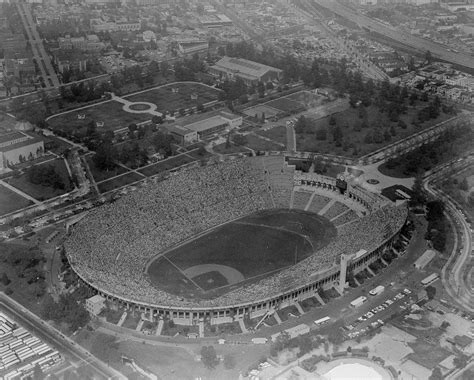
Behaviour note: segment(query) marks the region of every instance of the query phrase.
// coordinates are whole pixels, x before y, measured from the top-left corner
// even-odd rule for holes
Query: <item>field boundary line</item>
[[[165,259],[174,267],[187,279],[191,282],[198,288],[203,292],[207,292],[194,281],[186,275],[182,269],[181,269],[175,264],[165,255],[161,256]]]

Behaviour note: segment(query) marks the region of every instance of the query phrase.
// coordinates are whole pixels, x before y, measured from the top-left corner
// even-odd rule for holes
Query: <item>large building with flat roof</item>
[[[214,65],[209,68],[209,72],[213,75],[225,80],[234,80],[238,78],[242,79],[247,85],[254,85],[261,81],[265,83],[270,81],[279,80],[282,74],[282,70],[255,62],[244,59],[225,56]]]
[[[41,139],[20,131],[15,131],[0,135],[0,170],[19,163],[37,158],[43,155],[44,151],[44,144]]]
[[[242,117],[225,111],[221,111],[205,118],[196,120],[180,125],[168,126],[167,128],[168,132],[178,140],[183,146],[197,141],[211,134],[233,129],[240,126],[242,123]]]

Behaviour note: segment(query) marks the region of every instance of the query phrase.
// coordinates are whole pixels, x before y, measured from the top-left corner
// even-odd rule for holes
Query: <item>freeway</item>
[[[59,80],[51,63],[50,57],[45,51],[42,40],[37,31],[35,21],[34,21],[30,10],[29,5],[17,2],[16,5],[26,32],[30,46],[42,75],[45,84],[47,88],[60,86]]]
[[[119,372],[112,368],[93,356],[86,350],[42,320],[34,314],[26,309],[15,301],[7,296],[2,292],[0,292],[0,309],[13,318],[17,322],[32,333],[52,346],[74,363],[78,367],[84,365],[88,365],[95,373],[98,379],[115,379],[126,380],[126,377]]]
[[[455,233],[455,245],[451,256],[442,271],[442,276],[443,284],[449,295],[461,305],[471,312],[474,312],[474,306],[473,302],[474,298],[472,287],[466,281],[466,273],[469,274],[472,270],[473,250],[471,226],[464,216],[463,212],[457,206],[450,197],[437,189],[433,186],[433,182],[448,175],[452,175],[453,172],[459,172],[472,165],[474,156],[471,155],[464,159],[454,161],[444,164],[433,170],[424,178],[424,187],[426,191],[434,197],[442,199],[445,204],[446,210],[445,214],[453,228],[461,231],[462,235],[462,245],[459,249],[459,240]]]
[[[398,30],[386,24],[383,24],[333,0],[313,0],[323,7],[328,9],[342,17],[350,20],[362,27],[368,28],[370,30],[378,33],[386,37],[394,40],[420,52],[430,51],[433,57],[470,69],[474,69],[474,58],[467,54],[457,53],[448,51],[448,47],[420,37],[414,36],[409,33]]]

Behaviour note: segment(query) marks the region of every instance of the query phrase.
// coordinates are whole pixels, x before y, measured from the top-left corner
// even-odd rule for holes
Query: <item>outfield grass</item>
[[[50,165],[54,166],[56,171],[62,178],[65,184],[65,189],[58,189],[51,187],[30,183],[27,172],[18,177],[11,177],[8,179],[8,183],[34,198],[41,201],[53,198],[66,193],[72,189],[72,184],[66,167],[63,159],[61,158],[42,164],[43,165]],[[35,166],[39,167],[40,165]]]
[[[197,82],[192,83],[172,83],[159,88],[148,90],[144,92],[125,96],[126,99],[133,102],[147,102],[156,104],[158,111],[163,113],[167,111],[176,111],[182,108],[186,109],[192,107],[210,102],[218,99],[219,90],[211,88]],[[191,94],[197,94],[197,99],[191,99]],[[177,92],[173,92],[172,89],[177,89]]]
[[[29,206],[33,204],[31,201],[19,195],[13,191],[1,185],[0,186],[0,215],[4,215]]]
[[[405,130],[399,127],[397,122],[390,122],[386,114],[382,114],[373,106],[367,107],[368,121],[368,128],[364,128],[360,131],[354,130],[354,126],[361,122],[358,109],[350,108],[338,113],[334,114],[336,121],[336,125],[341,128],[343,136],[343,141],[348,143],[338,147],[333,140],[332,132],[336,126],[329,125],[330,116],[315,120],[310,119],[310,123],[311,127],[304,131],[296,131],[297,149],[299,151],[317,152],[324,154],[333,154],[345,156],[361,156],[391,143],[409,136],[419,131],[427,128],[448,119],[453,115],[442,114],[436,119],[424,122],[419,129],[412,124],[412,120],[416,119],[417,109],[412,108],[399,118],[404,121],[407,127]],[[368,143],[364,142],[365,137],[376,125],[380,126],[382,134],[392,126],[395,128],[396,135],[391,137],[390,141],[384,141],[380,143]],[[322,128],[326,128],[328,133],[326,140],[316,140],[316,131]]]
[[[123,104],[113,100],[82,109],[76,109],[60,115],[52,117],[47,123],[54,130],[61,130],[69,134],[79,131],[85,134],[85,130],[90,122],[104,122],[104,126],[97,129],[102,132],[109,130],[116,130],[127,127],[132,123],[136,123],[151,120],[152,115],[148,114],[139,114],[129,113],[123,110]],[[85,119],[81,120],[77,119],[79,114],[85,114]]]
[[[98,184],[98,188],[100,193],[104,193],[112,190],[117,189],[123,186],[128,185],[141,179],[143,179],[143,177],[133,172],[131,172],[121,176],[102,182]]]
[[[267,210],[240,219],[217,228],[168,252],[150,265],[148,271],[152,283],[169,292],[183,296],[188,296],[204,298],[212,298],[240,285],[234,284],[225,288],[220,288],[228,283],[220,276],[215,276],[212,271],[203,274],[191,280],[186,277],[182,271],[198,265],[213,264],[228,266],[240,272],[244,277],[246,281],[251,281],[294,264],[296,258],[299,262],[327,244],[337,233],[334,227],[327,219],[312,213],[294,210]],[[303,237],[308,236],[309,241]],[[199,287],[204,288],[204,293]]]

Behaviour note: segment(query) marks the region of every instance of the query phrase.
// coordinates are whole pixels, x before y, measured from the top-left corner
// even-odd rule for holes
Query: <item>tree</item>
[[[336,125],[337,121],[334,115],[331,115],[329,119],[329,125],[333,126]]]
[[[435,367],[432,372],[429,378],[429,380],[443,380],[444,377],[443,376],[441,371],[439,367]]]
[[[209,369],[213,369],[218,365],[219,361],[217,357],[216,352],[213,346],[203,346],[201,349],[201,360],[205,367]]]
[[[11,282],[11,281],[6,273],[4,272],[2,275],[0,282],[1,280],[1,282],[4,286],[8,286]]]
[[[163,118],[161,116],[155,115],[152,118],[152,122],[155,124],[162,124],[163,122]]]
[[[427,50],[425,53],[425,61],[429,64],[431,63],[433,59],[432,54],[430,50]]]
[[[327,139],[327,129],[324,127],[320,127],[316,132],[316,139],[319,140],[323,141]]]
[[[436,294],[436,288],[432,286],[427,286],[425,290],[426,290],[427,296],[429,300],[432,300]]]
[[[307,334],[303,335],[298,337],[298,346],[300,350],[299,355],[301,356],[311,351],[312,347],[312,341],[309,335]]]
[[[461,355],[455,357],[453,360],[453,364],[458,368],[462,368],[466,367],[468,362],[468,358],[466,355],[462,354],[459,354]]]
[[[241,145],[241,146],[246,144],[247,143],[247,139],[246,136],[239,134],[235,134],[232,139],[233,143],[237,145]]]
[[[99,170],[105,170],[107,171],[112,169],[116,166],[115,162],[118,157],[117,152],[114,146],[110,143],[104,143],[100,144],[96,151],[96,153],[93,157],[93,161]]]
[[[333,327],[329,332],[328,337],[328,341],[337,347],[338,346],[344,342],[344,336],[340,328],[336,327]]]

